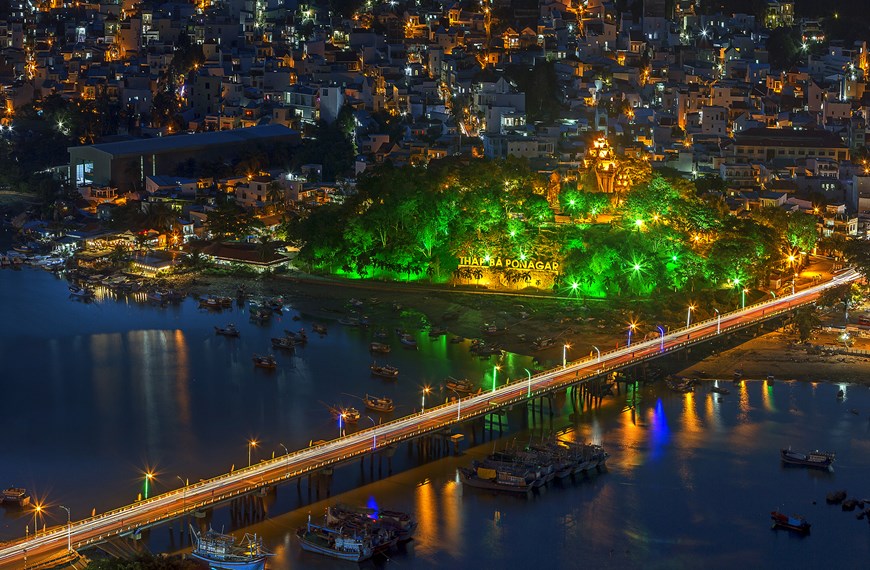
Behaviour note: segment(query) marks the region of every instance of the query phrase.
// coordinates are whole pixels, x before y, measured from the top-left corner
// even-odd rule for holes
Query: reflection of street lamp
[[[251,455],[252,449],[258,445],[257,441],[253,439],[252,439],[248,441],[248,467],[252,466],[251,465]]]
[[[61,505],[60,508],[66,511],[68,516],[67,526],[68,528],[68,552],[72,552],[71,545],[71,518],[70,509],[66,507]]]

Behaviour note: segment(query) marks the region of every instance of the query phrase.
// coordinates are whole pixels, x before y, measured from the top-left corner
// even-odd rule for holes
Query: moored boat
[[[215,326],[215,334],[230,337],[240,337],[240,331],[232,323],[223,328]]]
[[[252,359],[255,367],[270,369],[274,369],[277,365],[277,361],[273,355],[254,355]]]
[[[377,342],[371,342],[370,345],[370,351],[378,353],[388,353],[392,350],[389,344]]]
[[[295,350],[295,345],[296,343],[293,338],[287,337],[282,337],[278,338],[271,338],[271,343],[272,347],[284,350]]]
[[[71,296],[84,299],[90,299],[94,297],[94,293],[92,290],[82,287],[72,285],[68,287]]]
[[[11,487],[6,489],[5,489],[0,497],[0,503],[21,507],[29,506],[31,498],[26,489],[18,487]]]
[[[380,365],[376,363],[372,363],[370,366],[370,370],[373,375],[383,378],[389,379],[393,379],[397,378],[399,374],[399,370],[395,367],[390,365]]]
[[[403,512],[366,507],[357,507],[341,503],[338,503],[327,508],[326,519],[326,525],[334,528],[346,525],[352,525],[373,538],[373,548],[378,551],[375,536],[380,535],[380,544],[384,546],[397,542],[402,542],[412,539],[418,525],[411,514]],[[383,536],[382,530],[386,531],[387,537]]]
[[[317,324],[313,324],[312,326],[312,330],[317,333],[323,335],[327,334],[328,333],[328,329],[325,325]]]
[[[330,406],[329,409],[334,419],[338,420],[340,418],[343,423],[348,424],[356,424],[361,417],[361,413],[355,407]]]
[[[804,517],[793,515],[789,516],[777,511],[771,511],[771,518],[773,522],[772,527],[773,529],[782,528],[802,533],[809,533],[811,526]]]
[[[400,342],[404,345],[409,348],[417,348],[417,341],[411,336],[406,334],[400,337]]]
[[[451,390],[461,394],[469,394],[475,391],[475,387],[468,379],[456,379],[450,376],[445,383],[445,387],[449,390]]]
[[[474,466],[471,468],[459,468],[460,477],[463,484],[472,487],[489,490],[503,492],[524,494],[530,492],[532,488],[532,483],[528,481],[526,477],[519,473],[479,466]]]
[[[211,529],[202,534],[191,526],[190,531],[194,541],[194,548],[191,554],[194,558],[206,562],[210,568],[233,570],[262,570],[265,565],[265,558],[273,555],[262,548],[262,539],[255,535],[245,534],[244,538],[238,544],[233,536],[220,533]]]
[[[394,411],[395,407],[394,402],[392,399],[385,396],[381,397],[373,396],[366,394],[364,399],[365,407],[372,410],[385,413]]]
[[[781,459],[784,463],[809,467],[825,469],[830,469],[835,459],[835,454],[833,453],[815,450],[804,453],[794,451],[790,448],[781,448]]]
[[[309,517],[308,525],[297,530],[297,537],[303,550],[320,554],[343,560],[359,562],[372,558],[373,550],[370,540],[365,537],[345,533],[342,529],[336,529],[325,526],[316,525],[311,522]]]

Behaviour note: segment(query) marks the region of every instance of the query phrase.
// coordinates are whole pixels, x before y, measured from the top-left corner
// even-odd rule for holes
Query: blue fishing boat
[[[237,544],[235,537],[217,532],[211,529],[204,533],[197,532],[191,525],[190,529],[195,545],[191,556],[207,563],[210,568],[226,570],[264,570],[266,557],[273,555],[262,548],[262,539],[255,535],[245,534],[243,539]]]
[[[369,559],[373,554],[373,549],[368,538],[345,532],[342,528],[334,528],[312,524],[309,516],[308,525],[297,530],[297,536],[303,550],[320,554],[343,560],[359,562]]]

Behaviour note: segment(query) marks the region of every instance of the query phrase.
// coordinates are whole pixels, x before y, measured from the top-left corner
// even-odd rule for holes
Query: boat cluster
[[[536,445],[530,445],[523,449],[511,449],[494,453],[482,461],[474,460],[469,468],[460,468],[459,472],[463,484],[470,487],[509,493],[527,493],[556,479],[563,479],[605,466],[608,455],[602,446],[588,443],[566,442],[554,438]]]
[[[48,255],[32,255],[11,249],[4,254],[0,254],[0,267],[7,268],[15,268],[24,265],[28,265],[42,268],[48,271],[59,271],[66,268],[66,260],[60,257]]]
[[[321,524],[312,523],[310,516],[307,525],[298,529],[296,534],[303,550],[349,561],[361,562],[370,558],[377,553],[388,551],[399,543],[411,540],[417,527],[417,523],[410,514],[396,511],[380,510],[337,504],[328,508]]]

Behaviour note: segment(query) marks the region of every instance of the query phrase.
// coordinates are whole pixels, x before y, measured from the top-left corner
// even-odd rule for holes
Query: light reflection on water
[[[848,403],[836,398],[837,385],[742,381],[721,397],[699,387],[695,394],[675,394],[658,387],[641,387],[605,401],[601,408],[583,411],[573,425],[570,399],[557,399],[557,416],[532,426],[535,437],[574,425],[564,439],[602,442],[611,454],[608,472],[554,484],[527,500],[462,489],[455,469],[493,450],[488,440],[463,455],[400,471],[416,461],[403,445],[396,454],[396,474],[390,477],[352,465],[336,471],[331,498],[308,504],[305,483],[297,496],[295,483],[281,487],[269,510],[277,516],[253,526],[277,555],[270,568],[347,568],[345,564],[300,552],[292,531],[311,513],[315,518],[334,500],[363,505],[373,496],[381,507],[414,511],[420,523],[418,538],[376,565],[427,568],[531,565],[632,567],[802,566],[808,560],[823,560],[832,567],[848,567],[870,555],[866,523],[824,504],[824,494],[836,488],[865,489],[870,462],[870,394],[865,387],[848,386]],[[193,481],[245,463],[247,437],[262,441],[253,458],[270,457],[281,442],[292,449],[338,432],[319,400],[334,404],[349,394],[377,393],[396,398],[405,414],[420,405],[420,384],[437,384],[449,374],[491,381],[492,362],[469,358],[466,347],[418,335],[419,351],[394,350],[389,359],[403,370],[399,382],[389,383],[369,377],[368,332],[335,327],[295,355],[279,355],[280,368],[273,373],[252,370],[250,354],[264,351],[290,319],[264,327],[245,326],[238,312],[215,314],[199,311],[190,303],[173,310],[128,302],[72,303],[63,292],[65,285],[36,276],[33,287],[12,286],[25,272],[0,272],[4,293],[0,305],[19,325],[1,331],[0,356],[6,367],[1,387],[23,402],[0,415],[0,428],[13,446],[3,446],[0,482],[21,483],[55,503],[73,506],[74,517],[130,501],[141,488],[143,467],[156,466],[155,493],[178,487],[177,475]],[[779,447],[834,449],[838,458],[835,473],[782,468],[777,457]],[[768,510],[778,506],[805,514],[813,524],[813,535],[804,540],[768,530]],[[529,359],[504,357],[498,382],[524,377]],[[18,536],[25,521],[3,510],[0,536]],[[212,327],[233,321],[243,327],[242,339],[215,338]],[[156,551],[169,550],[168,533],[164,527],[153,530],[148,545]],[[214,512],[214,528],[234,528],[225,508]],[[508,419],[514,431],[532,415],[519,408]],[[498,444],[531,437],[513,431]],[[33,306],[39,319],[20,317]],[[66,514],[49,513],[49,525]],[[446,394],[435,392],[431,401],[442,401]]]

